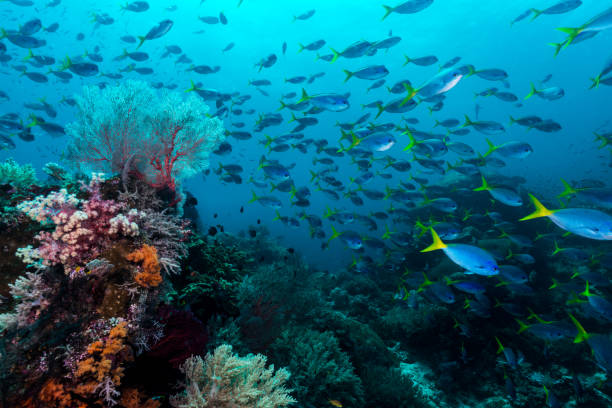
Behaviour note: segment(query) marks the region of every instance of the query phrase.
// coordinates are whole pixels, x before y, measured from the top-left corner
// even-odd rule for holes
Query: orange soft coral
[[[136,274],[135,281],[141,286],[147,288],[156,287],[163,281],[160,273],[161,269],[157,255],[157,251],[155,247],[144,244],[142,248],[131,253],[126,256],[126,259],[133,262],[142,262],[142,271]]]
[[[72,390],[77,394],[84,396],[92,395],[97,387],[107,376],[117,388],[120,384],[124,369],[117,362],[128,360],[131,358],[128,347],[125,343],[127,336],[127,323],[124,321],[119,323],[110,330],[109,335],[106,339],[96,341],[90,344],[87,349],[89,356],[78,363],[75,375],[78,381],[78,385]]]
[[[145,402],[141,402],[141,397],[138,389],[130,388],[123,391],[122,396],[120,403],[126,408],[158,408],[161,404],[157,401],[150,399],[146,400]]]

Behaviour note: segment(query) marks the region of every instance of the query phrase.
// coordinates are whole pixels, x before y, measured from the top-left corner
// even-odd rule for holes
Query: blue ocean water
[[[196,197],[202,235],[221,247],[239,235],[260,251],[240,273],[256,276],[252,281],[239,274],[229,295],[215,286],[214,301],[189,304],[192,289],[185,276],[173,277],[177,291],[162,296],[184,315],[154,314],[173,330],[171,315],[179,328],[196,326],[189,313],[202,320],[196,330],[210,350],[233,328],[242,336],[234,345],[242,354],[259,352],[273,356],[275,364],[294,365],[278,342],[306,344],[314,338],[330,350],[338,349],[334,362],[351,360],[347,384],[363,381],[367,396],[352,395],[346,383],[311,399],[334,406],[376,406],[371,378],[399,361],[410,382],[424,393],[430,385],[447,407],[471,399],[486,406],[542,406],[559,407],[555,396],[591,407],[605,406],[610,387],[605,378],[612,368],[609,333],[612,310],[610,303],[612,172],[612,10],[609,0],[542,1],[420,0],[394,3],[385,1],[299,1],[229,0],[121,2],[60,0],[13,0],[0,2],[0,163],[9,158],[34,166],[41,181],[48,161],[73,169],[65,154],[71,135],[51,135],[39,124],[44,121],[64,128],[79,119],[79,111],[70,101],[88,85],[105,89],[136,80],[189,97],[204,89],[217,91],[207,100],[209,115],[222,121],[231,154],[210,154],[208,168],[185,180],[180,189]],[[309,190],[301,202],[290,192],[277,190],[282,178],[267,175],[262,166],[279,166],[297,190]],[[65,82],[49,71],[70,73],[66,60],[95,64],[99,74],[88,76],[75,73]],[[350,104],[349,109],[316,108],[321,93]],[[375,79],[347,78],[346,73],[374,67],[388,71]],[[161,21],[173,23],[168,32],[139,44]],[[389,104],[398,98],[415,108],[402,114],[389,112]],[[312,315],[295,312],[301,297],[312,299]],[[473,396],[464,387],[475,372],[483,375]],[[47,42],[39,48],[16,44],[20,36]],[[280,200],[281,209],[251,200],[253,195]],[[278,114],[281,122],[258,130],[264,116]],[[400,5],[423,2],[423,10],[403,14]],[[405,60],[435,55],[436,62],[422,66]],[[359,57],[347,58],[351,45],[366,44]],[[308,282],[282,286],[290,272]],[[293,256],[326,273],[321,276],[296,263]],[[301,119],[316,120],[316,124],[294,131]],[[392,93],[393,85],[406,80],[412,85]],[[557,28],[578,27],[577,38]],[[529,220],[535,205],[538,216],[553,222]],[[300,49],[317,41],[325,43],[316,50]],[[361,338],[366,346],[379,354],[360,352]],[[223,169],[234,164],[243,168],[233,174]],[[491,191],[477,191],[485,177]],[[300,382],[303,367],[291,367]],[[94,338],[74,342],[83,349]],[[519,141],[527,153],[511,150]],[[142,59],[125,55],[136,52],[147,53]],[[51,64],[40,64],[41,57],[54,58]],[[190,336],[167,331],[168,338]],[[301,108],[280,107],[306,101]],[[367,89],[380,79],[385,83],[374,89]],[[159,392],[170,396],[168,383]],[[385,6],[397,8],[385,17]],[[29,128],[35,140],[22,136]],[[141,2],[147,10],[132,11]],[[514,123],[529,117],[532,124]],[[383,134],[388,145],[376,142]]]
[[[552,73],[548,85],[563,87],[566,96],[554,102],[532,97],[519,108],[492,97],[475,99],[473,93],[501,84],[474,77],[466,79],[448,94],[442,110],[431,115],[423,105],[403,116],[420,119],[418,129],[430,131],[435,119],[474,117],[476,102],[480,107],[479,118],[504,123],[508,131],[493,138],[496,144],[518,139],[529,142],[535,152],[524,160],[509,160],[500,173],[525,177],[527,188],[543,196],[553,196],[561,186],[559,178],[609,180],[610,152],[599,149],[592,132],[608,129],[609,113],[606,108],[610,89],[589,90],[589,78],[595,76],[609,56],[606,49],[611,34],[605,31],[587,42],[570,47],[555,57],[551,42],[561,42],[565,35],[554,28],[578,26],[602,10],[601,1],[587,1],[571,13],[543,16],[530,23],[531,16],[511,26],[510,22],[527,8],[545,8],[554,2],[528,2],[439,1],[417,14],[392,14],[381,22],[384,10],[378,2],[357,5],[350,1],[291,3],[246,1],[238,7],[225,1],[175,3],[176,11],[167,10],[173,3],[150,2],[150,9],[141,13],[120,10],[119,4],[62,1],[57,7],[46,7],[43,2],[30,7],[20,7],[7,1],[0,4],[4,30],[13,29],[37,16],[45,27],[57,21],[60,29],[53,33],[38,33],[49,45],[34,50],[35,55],[53,56],[59,63],[66,56],[76,57],[99,47],[101,73],[114,73],[134,61],[112,59],[136,47],[120,40],[123,35],[142,36],[157,22],[169,17],[175,24],[165,37],[147,42],[138,50],[147,52],[150,58],[135,65],[154,68],[154,74],[125,73],[122,77],[176,85],[179,90],[189,89],[189,80],[200,81],[204,87],[253,96],[246,106],[255,108],[255,114],[222,118],[227,129],[232,130],[231,122],[244,122],[249,132],[259,114],[276,111],[282,94],[307,90],[308,94],[329,93],[350,93],[351,108],[343,112],[324,112],[317,116],[320,124],[306,130],[306,136],[328,140],[331,146],[341,137],[336,122],[352,122],[367,111],[360,106],[377,100],[388,101],[390,96],[385,86],[366,92],[372,82],[355,78],[345,83],[343,69],[354,70],[371,65],[384,65],[389,71],[386,87],[406,78],[417,86],[436,74],[439,65],[455,56],[479,69],[500,68],[508,73],[509,90],[522,100],[533,84]],[[254,174],[261,155],[267,153],[260,143],[266,133],[274,137],[290,130],[288,110],[283,111],[284,124],[254,134],[251,140],[235,142],[231,156],[211,159],[211,170],[220,163],[243,163],[245,170],[243,185],[220,183],[216,177],[194,177],[185,186],[199,198],[199,209],[205,220],[214,212],[228,231],[236,231],[259,218],[272,230],[315,259],[319,257],[319,242],[308,240],[308,226],[294,230],[272,220],[274,211],[248,204],[243,215],[237,210],[251,198],[248,174]],[[11,98],[0,105],[4,113],[14,112],[25,118],[30,112],[21,105],[43,98],[59,111],[54,121],[63,125],[74,120],[75,109],[57,102],[78,92],[83,85],[116,83],[106,77],[75,78],[64,85],[52,77],[44,85],[31,81],[14,68],[29,51],[10,45],[7,53],[14,58],[2,66],[2,90]],[[328,55],[330,46],[340,51],[357,40],[380,41],[391,35],[401,37],[400,44],[370,57],[339,60],[332,64],[316,59],[316,51],[298,52],[299,45],[322,39],[327,44],[317,52]],[[10,157],[39,166],[60,159],[65,138],[53,139],[35,129],[36,141],[31,143],[17,141],[15,149],[0,151],[0,158]],[[292,174],[296,186],[316,187],[309,182],[312,156],[293,149],[283,153],[272,153],[269,157],[297,165]],[[533,114],[562,123],[562,131],[548,134],[507,126],[509,116],[525,116]],[[176,57],[160,59],[168,45],[177,45],[197,65],[221,66],[219,72],[207,76],[186,70],[190,64],[175,64]],[[346,199],[334,202],[314,192],[307,213],[321,214],[326,206],[355,209]],[[483,135],[473,132],[456,138],[479,151],[487,151]],[[428,67],[404,65],[404,54],[413,58],[436,55],[440,62]],[[346,181],[357,173],[345,158],[337,159],[339,179]],[[259,73],[254,64],[271,53],[277,54],[279,62]],[[399,135],[397,145],[386,153],[396,158],[411,158],[402,149],[408,139]],[[289,84],[285,78],[325,73],[311,84]],[[221,11],[227,16],[227,25],[202,23],[197,16],[217,16]],[[93,13],[106,13],[115,20],[110,26],[91,23]],[[263,88],[270,96],[261,95],[248,80],[267,79],[273,84]],[[310,19],[293,21],[293,17],[312,9],[317,11]],[[402,115],[382,114],[380,121],[397,123]],[[369,201],[361,210],[366,213],[385,207]],[[383,189],[389,182],[378,178],[369,187]],[[286,199],[282,215],[294,213]],[[451,153],[443,159],[453,163],[457,158]],[[229,42],[236,45],[227,52],[221,52]],[[282,43],[288,44],[286,54],[282,54]],[[331,247],[344,260],[336,244]],[[82,32],[84,40],[75,39]]]

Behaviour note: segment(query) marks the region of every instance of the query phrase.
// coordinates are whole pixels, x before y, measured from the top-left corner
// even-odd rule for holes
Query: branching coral
[[[295,402],[284,385],[290,375],[286,368],[275,371],[273,366],[266,368],[266,357],[262,355],[250,355],[246,357],[240,357],[232,353],[232,347],[228,345],[222,345],[217,348],[213,354],[208,354],[204,360],[198,356],[193,356],[185,361],[181,368],[186,377],[185,391],[181,394],[174,396],[171,401],[173,406],[179,408],[202,408],[206,407],[223,408],[272,408],[285,406]]]
[[[134,262],[142,262],[142,270],[135,275],[135,279],[136,283],[143,287],[148,288],[156,287],[163,281],[160,272],[161,268],[158,260],[156,248],[145,244],[139,249],[130,253],[126,257],[127,260]]]

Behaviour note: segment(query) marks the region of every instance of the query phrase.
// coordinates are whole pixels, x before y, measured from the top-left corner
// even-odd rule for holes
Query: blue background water
[[[560,192],[559,178],[610,180],[610,151],[598,149],[592,131],[609,128],[611,91],[608,86],[589,91],[590,78],[598,74],[610,54],[611,32],[603,32],[589,41],[568,47],[556,57],[548,43],[562,41],[565,35],[554,28],[578,26],[608,6],[602,0],[588,0],[572,13],[524,20],[511,27],[510,22],[528,7],[544,8],[556,1],[516,1],[438,0],[425,11],[411,15],[393,14],[381,22],[384,11],[379,1],[275,1],[247,0],[237,9],[237,1],[174,2],[150,1],[151,9],[144,13],[121,12],[118,2],[103,2],[64,0],[58,7],[18,7],[6,1],[0,3],[0,25],[6,29],[18,29],[18,25],[36,16],[47,26],[56,21],[61,25],[57,33],[38,33],[36,37],[47,39],[47,46],[33,51],[38,55],[50,55],[59,60],[99,48],[105,60],[100,65],[101,72],[116,72],[133,61],[112,62],[112,58],[136,47],[118,39],[124,35],[143,35],[162,19],[171,18],[175,25],[165,37],[144,43],[140,50],[149,53],[150,60],[135,65],[153,67],[154,75],[124,74],[124,77],[178,85],[178,90],[188,89],[190,80],[202,81],[204,87],[254,96],[243,108],[256,108],[257,115],[223,119],[228,129],[233,120],[247,123],[245,130],[251,131],[258,114],[277,110],[281,93],[300,92],[301,86],[285,83],[283,78],[325,72],[325,76],[305,86],[309,94],[327,92],[350,93],[351,109],[340,113],[325,112],[317,116],[320,124],[305,131],[306,137],[325,138],[333,145],[341,136],[335,122],[352,122],[362,115],[361,105],[379,99],[388,101],[394,98],[384,87],[365,93],[371,82],[354,78],[344,84],[343,69],[354,70],[371,64],[384,64],[389,70],[387,85],[406,78],[418,86],[437,72],[437,64],[429,67],[403,66],[404,54],[415,57],[433,54],[442,62],[456,56],[478,68],[501,68],[509,72],[510,90],[522,99],[529,91],[529,85],[552,73],[549,85],[565,88],[565,98],[551,102],[533,97],[521,109],[492,97],[474,100],[473,93],[498,84],[475,77],[467,78],[448,94],[444,109],[431,116],[424,105],[403,116],[419,118],[421,130],[430,130],[436,119],[473,117],[475,102],[481,105],[480,119],[503,122],[508,133],[492,138],[497,144],[510,140],[528,140],[535,152],[527,159],[510,162],[500,173],[526,177],[528,188],[543,197]],[[274,212],[257,204],[246,205],[251,196],[251,185],[225,185],[214,176],[191,178],[185,187],[199,198],[199,210],[205,222],[222,223],[227,231],[239,231],[259,218],[275,234],[284,235],[286,244],[298,248],[313,261],[330,269],[339,266],[352,256],[336,241],[322,260],[319,241],[309,240],[307,224],[294,230],[272,221]],[[82,85],[116,82],[103,77],[75,78],[68,84],[59,83],[51,75],[49,84],[36,84],[12,69],[28,52],[5,41],[13,60],[0,67],[0,87],[12,100],[0,102],[0,113],[17,112],[25,118],[29,112],[22,104],[44,98],[59,111],[55,123],[65,124],[74,120],[76,109],[58,103],[62,97],[79,93]],[[403,40],[388,52],[380,51],[375,56],[350,60],[341,58],[333,64],[315,60],[315,52],[297,53],[299,42],[306,44],[322,38],[328,43],[320,52],[328,54],[329,46],[339,50],[360,39],[372,41],[385,39],[390,31]],[[60,160],[66,139],[52,139],[35,129],[37,140],[29,144],[16,139],[17,149],[0,151],[0,160],[11,156],[23,163],[29,162],[39,168],[47,162]],[[265,133],[274,136],[288,132],[294,125],[286,123],[290,112],[284,111],[285,124],[255,134],[250,141],[227,140],[235,147],[231,156],[222,158],[223,163],[242,163],[246,169],[243,179],[247,180],[264,151],[260,141]],[[293,150],[269,155],[285,164],[298,163],[292,175],[297,186],[309,185],[312,149],[307,156]],[[221,65],[217,74],[203,75],[185,71],[186,64],[175,65],[174,58],[160,59],[164,46],[177,44],[196,64]],[[509,116],[525,116],[533,114],[562,123],[563,131],[549,134],[507,125]],[[321,215],[327,205],[350,210],[355,208],[347,199],[331,202],[310,185],[312,206],[306,212]],[[455,137],[482,152],[487,148],[483,135],[473,132],[469,136]],[[347,158],[341,158],[338,178],[346,182],[358,174]],[[106,12],[116,20],[110,27],[91,24],[90,12]],[[271,68],[258,73],[253,64],[273,52],[280,60]],[[271,97],[263,96],[247,83],[250,79],[270,79],[274,85],[265,88]],[[223,10],[229,25],[206,25],[196,16],[217,16]],[[366,206],[356,209],[365,214],[388,205],[366,200]],[[387,154],[408,158],[401,148],[409,141],[401,139]],[[317,13],[309,20],[292,22],[293,16],[315,8]],[[284,199],[283,215],[294,215],[285,194],[276,194]],[[378,122],[399,121],[401,116],[384,113]],[[384,189],[385,181],[378,179],[369,188]],[[237,44],[230,52],[220,52],[230,42]],[[174,13],[164,10],[173,3],[179,6]],[[288,43],[287,54],[281,55],[282,42]],[[218,167],[219,158],[211,158],[211,168]],[[453,163],[456,159],[451,152],[444,158]],[[83,41],[75,40],[78,32],[86,34]],[[397,176],[389,184],[394,187],[400,181]],[[379,223],[378,238],[385,227]],[[219,219],[212,220],[212,213],[219,213]],[[418,165],[411,174],[419,174]],[[246,212],[238,213],[243,204]]]

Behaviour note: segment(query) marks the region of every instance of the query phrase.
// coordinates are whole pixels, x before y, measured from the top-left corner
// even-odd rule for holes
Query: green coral
[[[9,184],[16,188],[25,188],[37,183],[38,182],[33,167],[29,164],[21,166],[11,158],[10,158],[1,163],[0,164],[0,185],[5,184]]]
[[[364,393],[361,381],[355,373],[347,353],[341,350],[338,340],[330,331],[321,333],[314,330],[291,327],[283,332],[271,347],[281,365],[287,365],[292,374],[289,383],[294,390],[294,394],[301,403],[320,407],[329,406],[329,400],[336,400],[348,407],[364,407]]]

